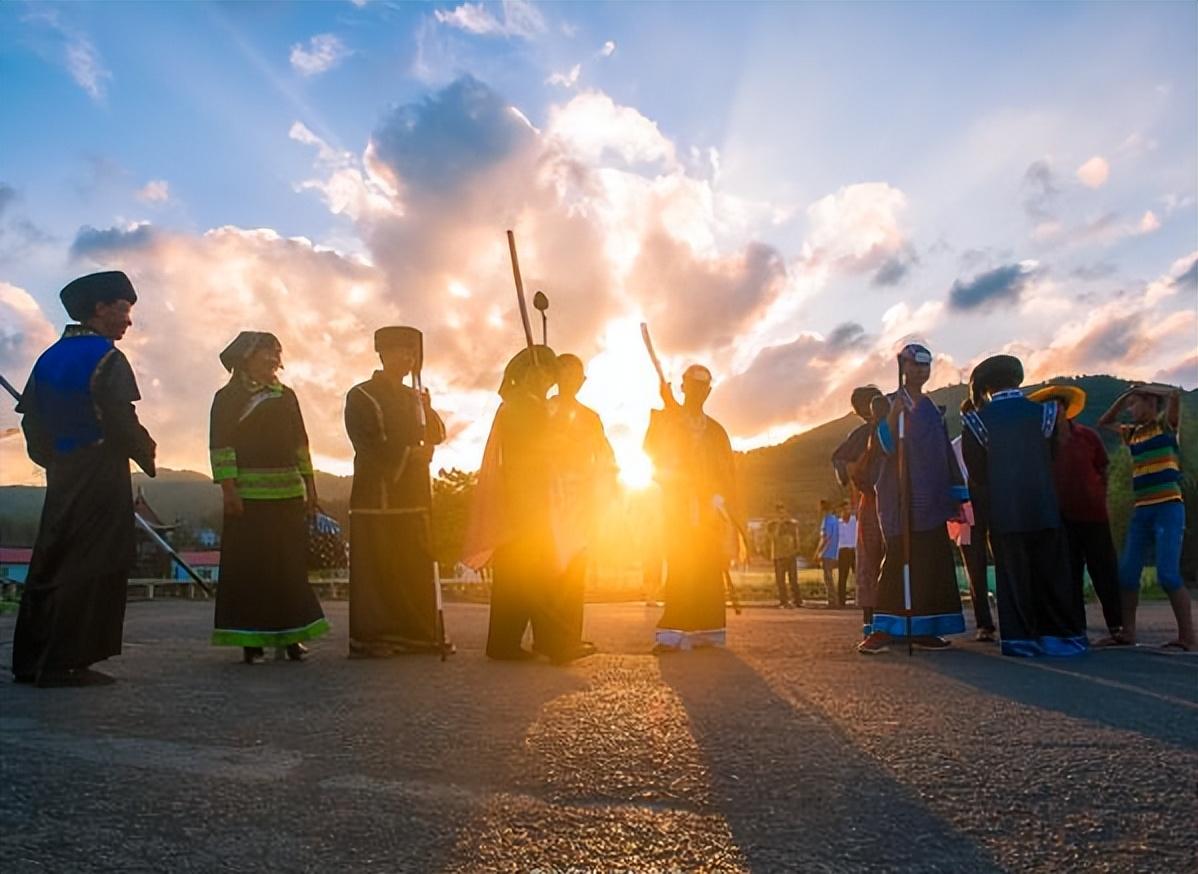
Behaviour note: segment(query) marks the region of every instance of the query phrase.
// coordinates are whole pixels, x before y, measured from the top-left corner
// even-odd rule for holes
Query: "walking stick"
[[[533,337],[517,254],[516,245],[513,233],[510,229],[506,231],[519,309],[527,347],[532,348],[535,344]]]
[[[426,534],[432,559],[433,577],[435,601],[435,633],[441,661],[446,661],[449,647],[446,635],[443,601],[443,596],[439,571],[439,563],[432,549],[432,488],[430,479],[428,495],[429,510],[426,516]],[[417,393],[418,401],[418,418],[422,445],[427,433],[427,417],[424,400],[425,392],[422,381],[423,345],[423,336],[421,335],[417,363],[412,372],[413,387]]]
[[[211,597],[212,592],[200,575],[191,567],[167,541],[158,534],[140,514],[133,512],[134,520],[136,525],[142,528],[155,544],[165,551],[170,558],[199,586],[206,596]],[[21,395],[9,381],[0,374],[0,384],[19,404],[21,400]]]
[[[899,392],[896,396],[896,402],[902,404],[898,417],[898,439],[897,452],[901,532],[903,548],[903,562],[902,571],[905,623],[909,658],[913,653],[912,624],[912,603],[910,569],[911,558],[910,501],[908,478],[909,474],[906,453],[906,413],[903,390],[902,360],[900,356],[898,365],[899,369]]]

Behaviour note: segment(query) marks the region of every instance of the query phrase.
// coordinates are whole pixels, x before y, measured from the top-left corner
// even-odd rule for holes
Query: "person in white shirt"
[[[842,506],[838,524],[838,542],[839,546],[837,559],[838,571],[838,592],[840,605],[846,605],[847,582],[850,572],[855,572],[856,560],[857,518],[852,512],[849,504],[845,502]]]

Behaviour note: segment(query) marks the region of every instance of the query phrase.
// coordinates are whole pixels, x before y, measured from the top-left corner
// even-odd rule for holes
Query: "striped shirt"
[[[1162,421],[1157,421],[1133,427],[1126,432],[1126,441],[1132,456],[1134,502],[1136,507],[1158,504],[1173,501],[1182,501],[1180,453],[1176,432]]]

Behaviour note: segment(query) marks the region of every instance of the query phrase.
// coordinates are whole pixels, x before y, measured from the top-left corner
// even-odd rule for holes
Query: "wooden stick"
[[[527,347],[532,348],[535,344],[532,332],[518,260],[515,241],[513,232],[509,229],[506,233],[508,242],[520,314]]]

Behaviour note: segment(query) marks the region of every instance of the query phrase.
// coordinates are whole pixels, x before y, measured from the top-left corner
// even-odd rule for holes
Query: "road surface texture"
[[[444,664],[426,655],[379,661],[346,660],[346,604],[325,604],[335,628],[305,663],[240,664],[239,651],[208,647],[211,603],[164,600],[129,605],[125,655],[102,666],[119,681],[106,688],[40,690],[0,681],[0,867],[6,872],[660,871],[1118,871],[1181,872],[1198,868],[1198,659],[1140,650],[1096,653],[1077,660],[1001,659],[995,646],[961,640],[951,651],[863,658],[852,649],[860,620],[853,611],[748,609],[730,619],[728,649],[655,657],[649,651],[658,610],[638,604],[588,606],[587,633],[603,653],[567,667],[489,662],[482,656],[487,607],[452,603],[447,620],[459,652]],[[1144,639],[1163,641],[1171,626],[1167,609],[1151,604],[1144,616]],[[8,663],[14,617],[0,618],[0,663]]]

